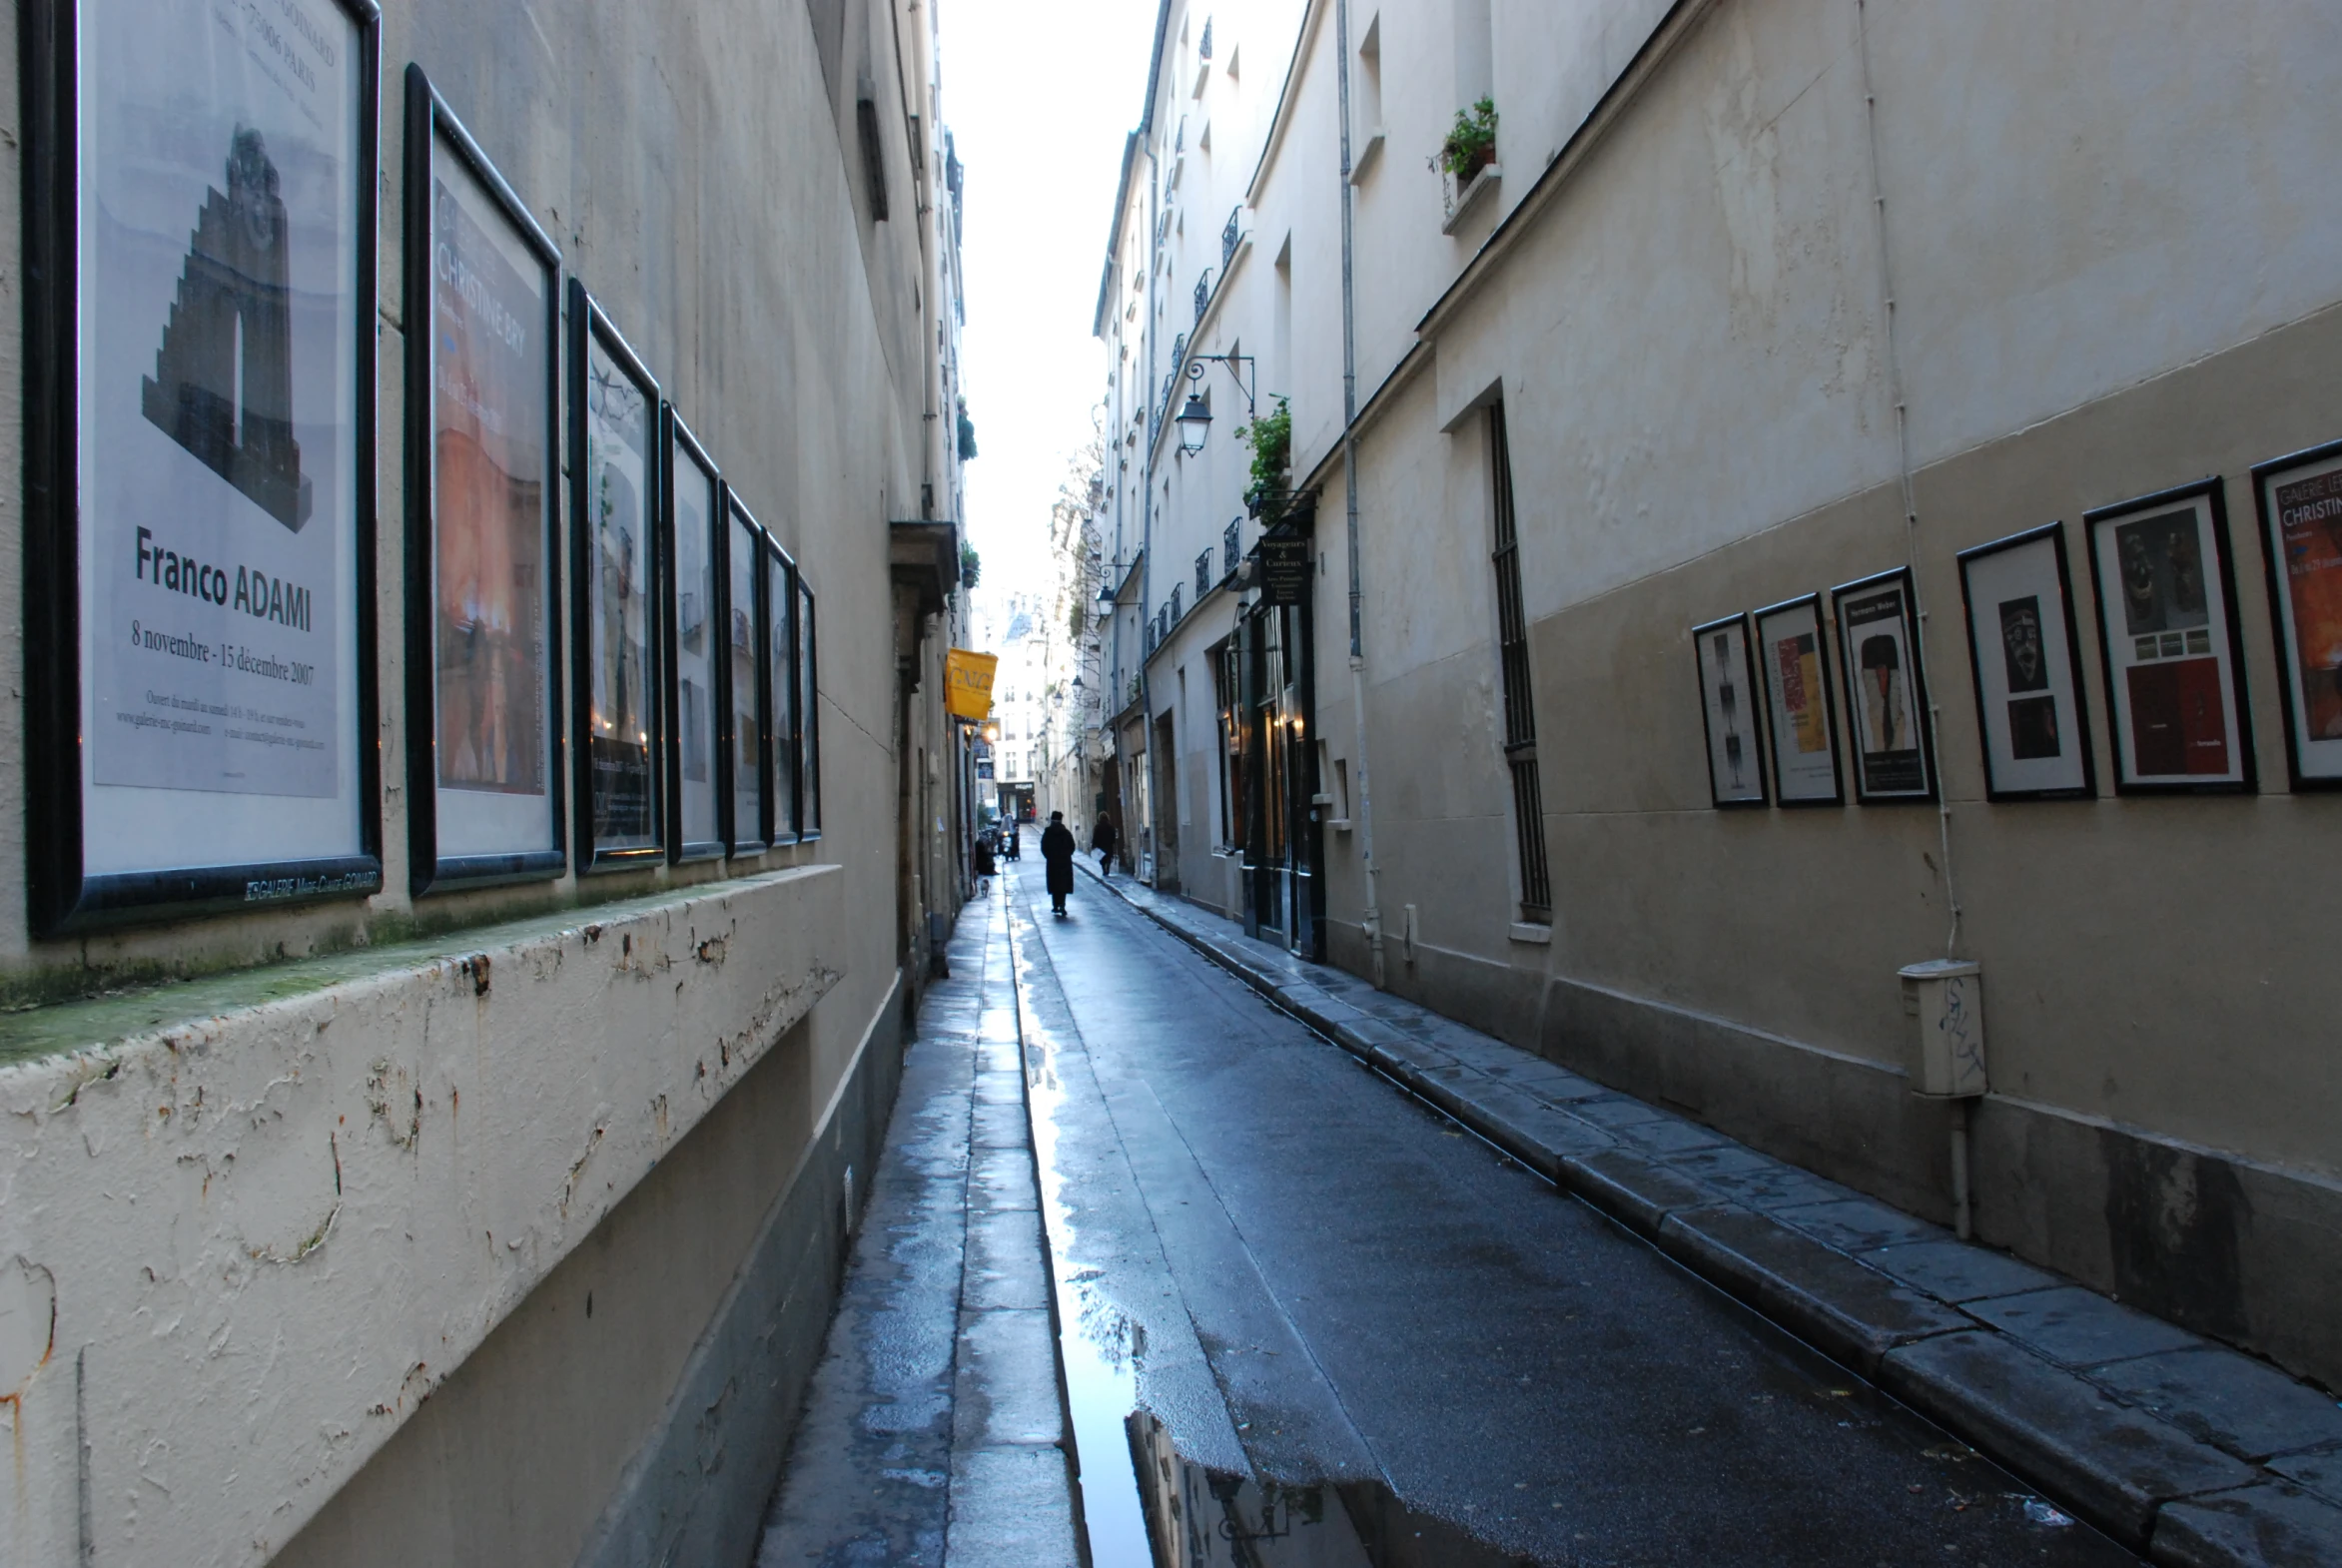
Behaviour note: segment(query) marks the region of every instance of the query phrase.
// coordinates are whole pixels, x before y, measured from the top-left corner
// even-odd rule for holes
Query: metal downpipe
[[[1347,0],[1335,0],[1340,167],[1341,291],[1344,416],[1343,441],[1349,632],[1348,660],[1352,687],[1360,843],[1367,892],[1361,921],[1369,945],[1372,983],[1378,990],[1386,987],[1385,957],[1373,836],[1367,717],[1364,697],[1358,491],[1355,428],[1357,414],[1355,333],[1354,242],[1350,87]]]

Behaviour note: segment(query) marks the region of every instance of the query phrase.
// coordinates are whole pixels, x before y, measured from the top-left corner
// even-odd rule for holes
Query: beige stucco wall
[[[925,428],[938,275],[922,244],[939,158],[914,187],[904,114],[937,133],[919,49],[898,74],[887,0],[808,6],[617,7],[592,0],[487,8],[429,0],[384,18],[378,498],[385,892],[375,898],[33,941],[20,897],[0,898],[0,998],[45,1005],[7,1015],[0,1059],[0,1416],[18,1461],[0,1487],[0,1559],[185,1564],[265,1561],[387,1449],[433,1390],[472,1373],[349,1507],[376,1547],[434,1557],[428,1517],[364,1511],[387,1488],[438,1488],[455,1513],[492,1497],[502,1529],[538,1528],[525,1561],[567,1561],[606,1507],[621,1468],[659,1438],[676,1376],[753,1253],[837,1238],[836,1206],[774,1218],[850,1086],[880,1083],[915,966],[897,968],[922,909],[956,909],[956,812],[941,701],[941,619],[899,668],[886,522],[920,515],[923,480],[952,497]],[[823,839],[750,859],[409,900],[404,825],[402,70],[418,60],[819,596]],[[25,857],[21,635],[0,637],[0,886],[22,887]],[[665,1313],[621,1373],[595,1367],[593,1341],[562,1331],[556,1279],[589,1279],[618,1315]],[[879,94],[894,221],[870,222],[857,154],[840,144],[865,75]],[[0,472],[21,468],[21,328],[0,316]],[[24,497],[0,482],[0,598],[19,627]],[[827,1308],[831,1258],[812,1257],[791,1311],[817,1325]],[[0,249],[21,242],[19,162],[0,162]],[[530,1456],[528,1419],[569,1422],[562,1466]],[[603,1223],[638,1185],[659,1222]],[[0,70],[0,125],[19,125],[16,71]],[[150,981],[181,983],[92,1002],[74,999]],[[744,1454],[729,1483],[762,1497]],[[756,1088],[739,1109],[725,1098],[756,1069]],[[499,1379],[536,1397],[497,1401]]]
[[[2326,10],[2289,4],[2036,7],[1889,0],[1867,6],[1887,244],[1881,251],[1856,8],[1813,0],[1764,0],[1701,14],[1600,136],[1577,152],[1424,331],[1428,366],[1377,394],[1359,431],[1365,736],[1344,669],[1341,463],[1321,446],[1318,529],[1337,566],[1318,608],[1318,732],[1336,756],[1367,748],[1389,984],[1905,1202],[1936,1212],[1948,1202],[1941,1120],[1904,1093],[1898,966],[1943,953],[1952,924],[1939,815],[1930,806],[1717,812],[1710,804],[1689,627],[1911,562],[1931,613],[1924,640],[1950,805],[1950,872],[1962,912],[1956,950],[1983,963],[1995,1098],[1978,1113],[1979,1218],[1987,1237],[2332,1378],[2342,1347],[2301,1283],[2342,1261],[2342,1071],[2317,942],[2342,900],[2321,869],[2342,849],[2342,824],[2324,797],[2289,795],[2250,464],[2342,434],[2327,383],[2342,343],[2342,269],[2321,239],[2342,115],[2308,80],[2336,43]],[[2081,512],[2209,474],[2224,476],[2259,792],[2224,798],[2116,798]],[[2064,518],[2101,799],[2081,804],[1986,804],[1954,552]],[[1508,408],[1555,906],[1551,946],[1517,940],[1511,794],[1502,767],[1484,399],[1500,392]],[[1363,826],[1326,837],[1333,956],[1365,969]],[[1904,529],[1896,402],[1909,414],[1917,535]],[[1370,238],[1360,251],[1362,320],[1382,261]],[[1884,299],[1896,297],[1900,387],[1891,379]],[[1412,903],[1423,948],[1410,965],[1396,939]]]

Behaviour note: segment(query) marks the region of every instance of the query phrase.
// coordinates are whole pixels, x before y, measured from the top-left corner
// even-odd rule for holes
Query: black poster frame
[[[2105,714],[2117,795],[2248,795],[2258,792],[2257,757],[2246,681],[2242,631],[2233,568],[2233,551],[2220,476],[2215,475],[2085,511],[2082,526],[2088,551],[2105,701]],[[2225,695],[2236,718],[2239,778],[2200,783],[2132,781],[2115,684],[2120,674],[2112,650],[2109,601],[2105,568],[2097,542],[2100,524],[2148,510],[2191,504],[2200,497],[2206,502],[2227,629],[2228,670]]]
[[[658,843],[605,849],[596,842],[592,786],[592,662],[597,652],[590,592],[589,552],[594,546],[589,520],[591,486],[587,479],[589,448],[587,401],[592,350],[605,353],[644,398],[646,480],[641,509],[650,532],[643,553],[653,580],[644,585],[644,598],[653,622],[647,642],[654,656],[664,665],[664,562],[671,554],[665,534],[659,413],[663,400],[658,384],[579,279],[569,279],[569,420],[572,709],[573,826],[578,869],[587,873],[635,869],[666,863],[669,839],[665,800],[654,801],[648,814]],[[663,668],[649,671],[643,688],[662,707],[647,730],[658,753],[650,759],[648,774],[655,789],[665,794],[666,678]]]
[[[2087,683],[2080,652],[2079,630],[2072,593],[2064,525],[2060,520],[1958,551],[1963,616],[1978,729],[1979,758],[1988,802],[2083,801],[2098,799],[2093,736],[2087,709]],[[1992,716],[1986,711],[1981,649],[1975,629],[1975,603],[1970,587],[1969,568],[1976,561],[2045,541],[2053,545],[2060,607],[2065,623],[2067,661],[2072,680],[2072,698],[2083,780],[2081,786],[2032,790],[2003,788],[1997,783],[1992,761],[1990,730]]]
[[[1851,668],[1845,699],[1848,705],[1849,731],[1855,740],[1846,760],[1854,782],[1857,803],[1868,806],[1939,804],[1943,786],[1937,774],[1931,686],[1927,673],[1914,574],[1908,564],[1842,584],[1831,590],[1831,619],[1840,658],[1851,665],[1854,655],[1846,637],[1845,602],[1849,596],[1895,586],[1902,595],[1901,620],[1913,662],[1910,680],[1924,790],[1877,793],[1870,786],[1860,745],[1859,692],[1854,688]]]
[[[719,659],[718,692],[722,716],[719,728],[719,762],[723,782],[719,794],[719,812],[728,854],[736,858],[759,856],[770,847],[768,824],[772,807],[769,746],[762,740],[770,731],[769,694],[765,691],[768,662],[764,652],[767,618],[763,597],[762,553],[769,537],[750,509],[727,483],[721,488],[721,550],[718,555],[717,588],[719,605],[727,629],[724,655]],[[749,645],[756,653],[750,662],[757,688],[752,704],[757,719],[759,796],[756,822],[744,824],[739,821],[736,759],[741,742],[734,723],[739,706],[734,700],[729,633],[733,605],[735,522],[748,533],[748,549],[756,556],[755,569],[750,572]]]
[[[85,869],[81,716],[79,408],[79,9],[68,0],[23,0],[18,15],[21,164],[24,494],[23,646],[44,651],[23,670],[27,909],[32,934],[42,939],[94,928],[375,894],[383,887],[376,555],[378,363],[381,9],[371,0],[336,0],[358,33],[358,161],[351,183],[355,198],[353,496],[355,708],[341,737],[355,749],[359,853],[295,860],[91,875]]]
[[[724,768],[723,734],[727,723],[722,705],[728,658],[711,650],[709,699],[715,724],[710,756],[716,837],[711,840],[686,842],[683,829],[682,716],[680,697],[680,581],[678,571],[679,536],[675,476],[685,462],[694,464],[710,479],[712,504],[707,522],[710,600],[707,612],[711,645],[720,639],[724,540],[728,526],[723,472],[669,401],[662,413],[661,495],[663,560],[661,570],[667,589],[663,602],[664,632],[663,655],[666,672],[668,839],[675,864],[721,858],[726,850],[724,823],[729,781]]]
[[[795,616],[798,575],[794,559],[768,530],[762,590],[767,608],[761,646],[766,675],[766,811],[769,847],[780,848],[799,842],[803,799],[797,781],[801,779],[798,652]],[[784,764],[788,768],[791,782],[785,823],[780,788]],[[789,721],[785,734],[779,720],[784,680],[787,686]],[[776,595],[786,600],[789,614],[785,629],[775,624],[782,618],[773,601]],[[786,647],[775,647],[774,638],[786,629]]]
[[[1754,759],[1758,793],[1754,798],[1727,799],[1716,789],[1715,738],[1709,719],[1705,667],[1698,654],[1702,638],[1711,633],[1737,628],[1742,634],[1741,662],[1743,686],[1751,692],[1750,712],[1752,717],[1761,709],[1755,663],[1756,636],[1750,615],[1744,611],[1695,626],[1691,632],[1695,656],[1695,672],[1704,743],[1703,761],[1710,785],[1712,808],[1720,810],[1764,809],[1771,804],[1771,785],[1765,758],[1765,737],[1751,733],[1759,748],[1759,756]]]
[[[2342,790],[2342,774],[2306,773],[2301,752],[2301,733],[2304,721],[2295,699],[2295,684],[2303,678],[2296,646],[2288,634],[2290,607],[2285,581],[2282,526],[2271,505],[2272,485],[2290,471],[2342,458],[2342,439],[2262,461],[2251,468],[2269,608],[2271,637],[2277,659],[2278,687],[2284,724],[2289,788],[2296,793]]]
[[[559,252],[417,64],[409,62],[405,75],[405,208],[403,297],[409,317],[427,323],[432,293],[431,153],[442,140],[490,197],[544,272],[546,362],[544,598],[550,849],[443,858],[437,851],[436,553],[433,332],[410,321],[405,337],[405,735],[410,894],[414,897],[463,888],[557,879],[568,870],[563,673],[560,512],[562,290]]]
[[[816,596],[800,570],[798,607],[801,618],[797,633],[800,652],[799,685],[799,807],[798,836],[801,843],[818,841],[822,835],[820,774],[818,656],[816,621]]]
[[[1846,805],[1844,745],[1836,721],[1836,700],[1832,670],[1834,656],[1829,616],[1825,616],[1822,593],[1812,592],[1751,610],[1752,658],[1768,618],[1798,610],[1808,611],[1813,618],[1817,643],[1817,665],[1823,721],[1830,745],[1832,792],[1829,796],[1790,796],[1783,787],[1779,723],[1773,700],[1773,684],[1769,668],[1760,661],[1758,677],[1766,708],[1765,752],[1770,763],[1774,802],[1781,809],[1842,808]]]

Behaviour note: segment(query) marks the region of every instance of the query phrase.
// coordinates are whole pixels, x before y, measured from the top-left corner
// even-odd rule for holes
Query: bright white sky
[[[964,383],[981,455],[967,467],[967,531],[982,560],[984,598],[1047,582],[1048,516],[1072,453],[1089,438],[1091,408],[1103,390],[1101,350],[1090,334],[1124,143],[1142,113],[1157,0],[931,0],[940,6],[943,117],[966,169]]]

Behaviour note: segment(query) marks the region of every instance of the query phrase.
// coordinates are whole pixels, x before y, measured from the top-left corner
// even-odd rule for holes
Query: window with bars
[[[1521,913],[1525,920],[1542,921],[1550,919],[1551,893],[1537,757],[1531,674],[1505,411],[1500,401],[1489,408],[1489,441],[1493,507],[1492,561],[1496,578],[1499,646],[1504,716],[1504,751],[1513,789]]]

